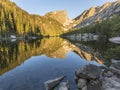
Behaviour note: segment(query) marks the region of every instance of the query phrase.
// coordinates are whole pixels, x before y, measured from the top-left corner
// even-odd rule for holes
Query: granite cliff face
[[[58,10],[60,11],[55,11],[46,13],[45,16],[51,17],[52,18],[56,20],[60,23],[64,25],[64,23],[68,20],[67,11],[65,10]]]
[[[73,28],[79,28],[94,24],[95,22],[99,21],[100,22],[107,19],[107,18],[111,18],[115,15],[120,13],[120,0],[118,0],[114,2],[108,2],[106,3],[102,6],[95,7],[91,7],[89,10],[85,10],[83,13],[74,19],[75,20],[77,25]]]
[[[75,20],[81,22],[86,19],[94,15],[95,13],[95,9],[96,8],[92,7],[88,10],[85,10],[82,14],[76,17]]]
[[[63,29],[64,31],[68,31],[73,25],[75,20],[69,18],[67,14],[67,11],[65,10],[59,10],[57,11],[49,12],[44,15],[48,17],[49,17],[57,21],[61,24],[63,25]]]

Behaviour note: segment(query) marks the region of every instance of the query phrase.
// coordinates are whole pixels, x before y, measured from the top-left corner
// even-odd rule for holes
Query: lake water
[[[14,41],[0,41],[0,90],[45,90],[44,83],[45,81],[56,78],[57,77],[64,76],[62,75],[66,76],[64,80],[63,81],[69,80],[70,85],[71,89],[72,90],[76,87],[75,80],[75,71],[79,68],[89,63],[99,64],[103,64],[105,61],[103,57],[102,58],[102,54],[104,54],[100,48],[100,43],[99,43],[95,41],[89,42],[74,42],[74,44],[69,41],[58,37],[53,37],[55,38],[45,38],[38,40],[29,40],[25,41],[25,40],[18,41],[12,40]],[[107,45],[109,46],[103,46],[106,47],[111,46],[111,44]],[[98,46],[96,46],[96,42],[98,44]],[[107,48],[103,48],[101,49],[105,49]]]

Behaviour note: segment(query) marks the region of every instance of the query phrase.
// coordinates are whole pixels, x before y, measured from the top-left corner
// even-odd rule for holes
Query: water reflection
[[[88,42],[84,41],[76,41],[70,40],[70,42],[75,43],[73,44],[80,48],[82,48],[82,46],[89,48],[87,49],[91,48],[93,49],[88,51],[95,52],[95,56],[96,54],[98,58],[99,56],[99,59],[104,61],[104,64],[109,65],[111,63],[111,59],[114,59],[119,60],[120,58],[120,45],[115,44],[110,42],[106,39],[101,39],[103,40],[91,41],[86,41]],[[92,51],[93,50],[95,51]]]
[[[103,63],[99,53],[94,51],[94,50],[88,47],[82,45],[78,45],[81,47],[78,47],[66,40],[58,37],[53,37],[55,38],[44,38],[40,40],[32,41],[18,41],[14,42],[6,41],[0,42],[0,74],[2,74],[12,69],[21,64],[26,60],[32,56],[42,55],[46,55],[47,57],[54,58],[62,58],[62,59],[66,58],[67,51],[68,52],[74,52],[80,56],[80,58],[86,59],[88,61],[94,61],[94,60],[101,64]]]

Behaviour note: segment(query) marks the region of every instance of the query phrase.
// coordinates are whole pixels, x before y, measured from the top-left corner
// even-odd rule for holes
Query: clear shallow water
[[[75,78],[74,80],[75,75],[76,74],[74,74],[76,70],[86,64],[91,63],[97,64],[100,63],[101,60],[94,55],[92,57],[92,54],[88,51],[87,53],[87,49],[85,50],[86,46],[84,49],[83,46],[80,48],[76,47],[75,45],[66,40],[59,38],[45,38],[45,39],[34,41],[24,41],[8,42],[0,43],[0,53],[1,57],[0,66],[0,75],[1,73],[0,80],[0,90],[45,90],[44,83],[45,81],[56,78],[57,77],[65,75],[66,77],[64,80],[64,81],[69,80],[70,84],[71,90],[74,90],[75,86]],[[96,60],[100,61],[99,62],[97,63]]]
[[[84,65],[88,63],[86,60],[82,60],[79,56],[72,52],[69,52],[66,57],[65,59],[55,59],[44,56],[46,55],[36,56],[32,57],[24,62],[22,65],[18,66],[14,69],[4,74],[0,77],[0,87],[4,89],[2,90],[45,90],[44,86],[44,82],[50,79],[53,79],[60,76],[64,75],[66,76],[65,80],[69,80],[72,89],[74,89],[75,85],[75,83],[74,74],[75,70]]]

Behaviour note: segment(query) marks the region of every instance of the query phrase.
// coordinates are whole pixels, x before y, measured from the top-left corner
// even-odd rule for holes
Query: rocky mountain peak
[[[120,0],[117,0],[117,1],[113,3],[118,4],[120,3]]]
[[[96,10],[95,7],[91,7],[89,10],[85,10],[82,14],[76,17],[75,20],[79,20],[79,22],[80,22],[94,15]]]
[[[103,5],[104,6],[99,7],[99,12],[98,10],[99,13],[103,11],[105,9],[109,7],[112,3],[113,2],[108,2]]]
[[[61,24],[63,25],[63,29],[64,31],[68,31],[73,25],[74,27],[74,20],[69,18],[68,19],[67,12],[66,10],[57,10],[59,11],[55,11],[47,13],[45,16],[52,18],[57,21]]]
[[[57,11],[49,12],[46,14],[44,15],[50,17],[56,20],[60,23],[63,24],[68,20],[67,11],[65,10],[59,10]]]
[[[96,12],[96,8],[94,7],[89,8],[91,9],[86,10],[80,15],[76,18],[74,19],[77,20],[80,22],[84,21],[84,20],[93,16]]]
[[[88,10],[87,17],[90,17],[94,15],[96,10],[95,7],[92,7]]]

